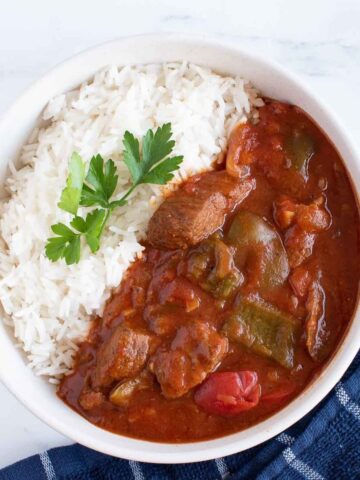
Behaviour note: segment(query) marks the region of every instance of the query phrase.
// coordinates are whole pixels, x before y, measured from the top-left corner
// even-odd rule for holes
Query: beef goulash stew
[[[298,395],[319,372],[336,348],[356,306],[359,277],[359,215],[355,198],[345,168],[333,145],[307,115],[295,106],[269,100],[259,110],[259,120],[238,125],[231,135],[225,162],[218,165],[217,170],[196,175],[182,183],[177,190],[168,196],[150,219],[143,257],[134,262],[106,307],[102,318],[96,319],[88,339],[81,344],[74,371],[61,382],[58,394],[65,402],[91,422],[110,431],[137,438],[167,442],[195,441],[223,436],[249,427],[277,412]]]

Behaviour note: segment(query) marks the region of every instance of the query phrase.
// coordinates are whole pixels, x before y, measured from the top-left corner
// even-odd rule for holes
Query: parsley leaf
[[[123,159],[130,172],[132,183],[136,184],[141,176],[140,159],[140,155],[139,142],[130,132],[126,131],[124,135],[123,141],[124,149],[124,154]]]
[[[51,228],[56,237],[49,238],[45,248],[46,256],[52,261],[56,261],[61,258],[64,258],[67,264],[79,263],[80,258],[80,237],[83,234],[92,252],[95,253],[99,248],[100,244],[99,239],[101,235],[107,213],[105,209],[96,209],[86,215],[85,219],[76,215],[69,224],[79,233],[75,232],[63,223],[54,224]]]
[[[89,213],[88,213],[85,220],[80,217],[76,217],[70,222],[71,226],[80,232],[84,234],[87,242],[92,252],[95,253],[99,248],[100,244],[99,240],[105,223],[105,219],[107,215],[106,210],[102,209],[96,209]]]
[[[64,255],[65,261],[67,265],[74,264],[78,263],[80,259],[80,236],[74,236],[72,240],[70,240],[66,248],[65,247]]]
[[[67,264],[79,263],[80,257],[80,237],[63,223],[52,225],[51,229],[57,236],[48,239],[45,249],[46,256],[52,261],[54,262],[61,258],[64,258]]]
[[[158,128],[154,134],[152,130],[148,130],[143,140],[143,160],[144,170],[149,170],[152,166],[156,164],[171,153],[174,147],[175,143],[174,141],[169,139],[172,137],[171,125],[172,124],[168,123]]]
[[[155,133],[149,129],[143,139],[142,148],[142,159],[140,155],[139,142],[130,132],[126,131],[123,139],[124,149],[124,155],[123,159],[129,170],[133,184],[133,188],[142,183],[165,184],[174,177],[172,172],[178,169],[184,157],[180,156],[169,158],[165,158],[170,154],[174,147],[175,143],[171,138],[172,134],[170,122],[157,129]]]
[[[116,188],[118,180],[117,170],[114,163],[110,158],[104,165],[104,161],[101,155],[99,154],[91,158],[89,169],[85,181],[86,182],[83,186],[80,204],[83,206],[88,206],[99,205],[105,208],[109,208],[109,200]]]
[[[63,257],[64,253],[64,250],[66,246],[67,240],[61,237],[51,237],[53,238],[49,238],[45,247],[45,251],[46,255],[50,260],[54,262],[58,260]]]
[[[163,185],[172,179],[175,171],[179,169],[183,156],[169,157],[175,144],[172,138],[171,124],[167,123],[160,127],[156,131],[148,130],[142,140],[142,150],[138,139],[126,130],[123,140],[124,150],[123,159],[129,171],[132,183],[129,189],[120,199],[111,200],[117,186],[118,180],[117,168],[111,158],[105,162],[100,154],[95,155],[91,159],[86,177],[84,163],[78,153],[73,153],[69,165],[69,174],[63,191],[58,206],[73,215],[70,225],[74,230],[62,223],[53,224],[51,228],[56,236],[49,238],[45,247],[46,256],[53,262],[64,258],[67,264],[79,263],[80,258],[81,238],[83,237],[93,253],[99,249],[101,236],[105,226],[113,210],[126,204],[129,196],[138,185],[147,183]],[[100,207],[88,212],[85,218],[77,215],[79,205],[86,207]]]
[[[71,226],[76,230],[81,233],[85,233],[87,226],[86,227],[86,222],[83,218],[79,216],[75,216],[70,223]],[[53,228],[52,229],[54,232]]]
[[[157,165],[148,173],[142,178],[142,183],[157,184],[163,185],[170,181],[174,176],[173,172],[178,169],[183,159],[183,156],[176,156],[174,157],[170,157],[165,160]]]
[[[83,161],[81,157],[78,153],[74,152],[71,157],[69,164],[69,173],[66,182],[66,186],[63,190],[58,205],[61,209],[75,215],[77,212],[81,196],[85,174],[85,166]]]

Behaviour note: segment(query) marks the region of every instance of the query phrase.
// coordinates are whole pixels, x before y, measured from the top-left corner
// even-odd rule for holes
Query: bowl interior
[[[238,48],[207,39],[174,34],[132,37],[105,44],[85,52],[65,62],[48,73],[26,91],[0,120],[0,186],[8,174],[7,161],[16,157],[19,150],[36,123],[43,108],[52,97],[75,87],[90,77],[98,70],[110,64],[121,65],[185,60],[209,67],[221,73],[241,76],[250,80],[265,95],[299,105],[314,118],[333,141],[345,162],[353,180],[355,191],[360,192],[360,173],[358,156],[346,133],[333,114],[296,78],[278,66],[266,60],[250,55]],[[245,431],[211,441],[182,444],[163,444],[131,439],[110,433],[95,427],[65,405],[55,394],[54,388],[45,380],[34,375],[26,365],[20,350],[15,348],[12,334],[0,321],[0,378],[14,395],[35,414],[58,431],[89,447],[115,456],[143,461],[165,463],[177,463],[204,460],[238,452],[263,442],[288,427],[304,415],[324,397],[340,378],[356,354],[360,344],[360,316],[357,312],[340,348],[318,379],[287,407],[267,420]]]

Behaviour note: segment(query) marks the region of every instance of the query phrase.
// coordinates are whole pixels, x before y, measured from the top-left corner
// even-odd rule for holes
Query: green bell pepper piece
[[[300,325],[298,320],[289,314],[283,312],[271,305],[262,301],[256,301],[243,298],[237,308],[224,324],[223,331],[230,341],[239,343],[259,354],[271,358],[284,367],[290,369],[294,367],[294,352],[298,330]]]
[[[313,138],[307,133],[301,130],[294,130],[292,133],[285,141],[284,147],[288,158],[291,162],[291,166],[301,173],[301,174],[306,180],[308,176],[308,165],[311,158],[315,152],[315,146]]]
[[[261,291],[270,290],[283,284],[289,274],[289,267],[287,255],[279,235],[273,226],[259,216],[249,211],[240,211],[236,215],[226,236],[226,241],[237,249],[234,256],[235,262],[238,268],[242,269],[249,258],[257,258],[261,268],[259,275],[258,283]]]

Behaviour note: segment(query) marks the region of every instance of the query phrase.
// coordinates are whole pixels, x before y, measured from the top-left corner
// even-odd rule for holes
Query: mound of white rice
[[[47,238],[51,236],[50,225],[60,221],[68,223],[71,217],[56,206],[65,183],[69,159],[73,151],[78,151],[88,163],[93,154],[101,153],[105,159],[113,158],[120,173],[117,194],[125,192],[129,185],[129,174],[121,159],[123,133],[127,130],[140,137],[149,129],[171,121],[176,146],[173,154],[182,154],[184,158],[180,173],[182,178],[199,171],[210,168],[219,153],[225,149],[228,136],[235,123],[246,120],[254,107],[263,104],[249,84],[240,78],[223,77],[203,68],[184,63],[120,68],[113,66],[96,74],[92,80],[76,90],[52,99],[42,115],[48,126],[34,132],[21,154],[19,170],[13,169],[7,185],[11,198],[1,205],[1,234],[4,241],[0,251],[0,299],[5,315],[5,321],[12,326],[15,336],[36,374],[49,376],[52,382],[71,369],[77,342],[88,333],[91,315],[100,313],[113,288],[118,285],[126,269],[143,249],[139,242],[144,236],[150,216],[161,199],[160,187],[144,186],[137,188],[126,207],[119,208],[115,211],[101,240],[101,249],[94,255],[84,245],[80,264],[68,266],[62,260],[52,264],[44,255],[44,248]]]

